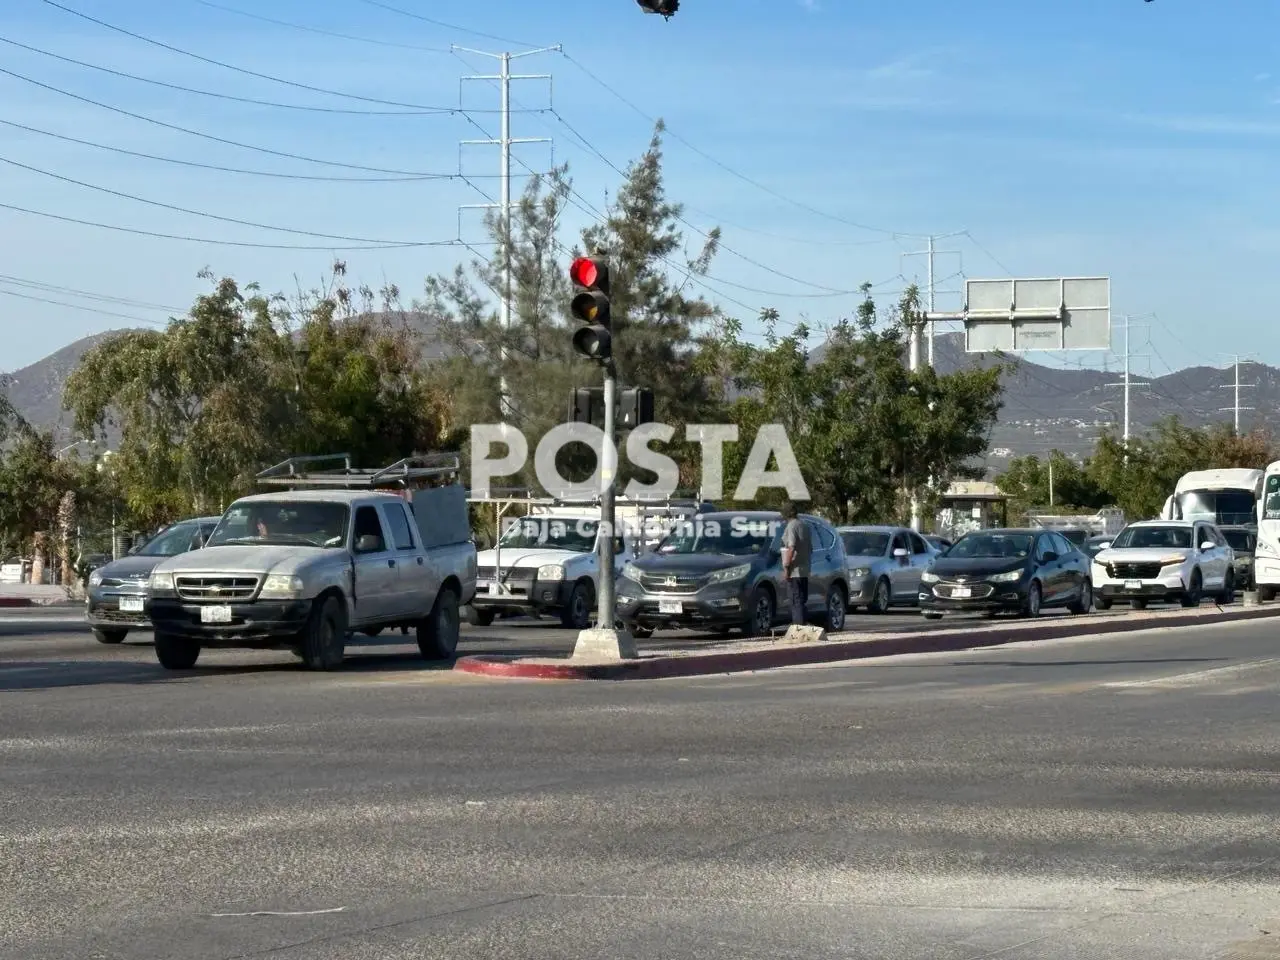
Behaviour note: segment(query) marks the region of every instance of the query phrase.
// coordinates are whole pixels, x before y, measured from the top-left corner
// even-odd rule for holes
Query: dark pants
[[[802,625],[807,622],[806,611],[806,606],[808,594],[808,577],[793,577],[788,580],[789,587],[792,624]]]

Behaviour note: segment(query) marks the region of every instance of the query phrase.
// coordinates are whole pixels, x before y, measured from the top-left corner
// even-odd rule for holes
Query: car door
[[[908,598],[914,598],[917,594],[919,577],[917,573],[913,586],[911,560],[911,547],[909,539],[909,530],[899,529],[894,531],[889,550],[888,565],[893,597],[896,602]],[[905,556],[898,555],[899,550],[905,552]]]
[[[394,600],[399,588],[399,573],[397,560],[378,508],[370,504],[356,507],[352,541],[355,575],[354,599],[353,603],[355,620],[367,622],[394,618],[395,614]]]
[[[812,613],[820,612],[825,609],[826,596],[835,572],[833,556],[835,545],[834,538],[824,529],[824,525],[806,517],[805,522],[809,530],[811,539],[811,554],[807,604],[806,609]]]
[[[1053,533],[1051,538],[1060,557],[1059,565],[1062,581],[1063,598],[1068,599],[1077,597],[1087,574],[1087,562],[1081,550],[1073,541],[1058,533]]]
[[[1034,575],[1040,580],[1042,592],[1042,604],[1047,605],[1059,602],[1063,592],[1061,557],[1054,556],[1058,553],[1049,534],[1041,533],[1035,539],[1032,556],[1035,567]]]
[[[1227,570],[1231,564],[1231,552],[1224,537],[1214,524],[1202,524],[1200,532],[1201,539],[1196,544],[1197,548],[1203,542],[1213,543],[1213,549],[1207,552],[1202,559],[1202,569],[1205,586],[1220,589],[1224,586]]]
[[[913,599],[917,598],[922,574],[932,561],[934,553],[924,539],[912,531],[908,531],[907,535],[910,545],[911,553],[909,565],[905,575],[907,589],[909,594],[909,598]]]
[[[438,575],[431,564],[426,563],[404,503],[397,501],[380,504],[385,527],[389,534],[388,549],[397,572],[392,593],[388,597],[388,615],[411,617],[426,617],[440,586]]]

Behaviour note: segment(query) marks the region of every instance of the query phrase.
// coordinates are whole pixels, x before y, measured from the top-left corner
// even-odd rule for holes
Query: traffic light
[[[603,424],[603,392],[600,388],[578,387],[571,390],[569,422],[579,422],[591,424]]]
[[[570,278],[578,290],[571,303],[571,314],[583,324],[573,335],[573,346],[578,353],[590,359],[603,362],[612,357],[610,286],[609,267],[602,257],[578,257],[570,265]]]
[[[668,19],[677,12],[679,5],[679,0],[638,0],[639,4],[646,13],[658,14]]]
[[[655,417],[654,404],[654,393],[652,389],[639,387],[622,390],[619,396],[618,411],[618,425],[624,429],[633,429],[640,425],[654,422]]]

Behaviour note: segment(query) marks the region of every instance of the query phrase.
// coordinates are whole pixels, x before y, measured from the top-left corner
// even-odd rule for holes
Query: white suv
[[[1092,577],[1096,607],[1107,610],[1115,600],[1128,600],[1135,609],[1142,609],[1152,600],[1179,600],[1184,607],[1197,607],[1206,594],[1214,596],[1221,605],[1233,602],[1235,592],[1233,551],[1213,522],[1198,520],[1153,520],[1130,524],[1095,556],[1092,563]]]

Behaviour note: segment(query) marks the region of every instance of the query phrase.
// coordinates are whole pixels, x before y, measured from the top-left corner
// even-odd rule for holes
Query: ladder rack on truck
[[[411,456],[379,469],[354,468],[350,454],[340,454],[293,457],[260,472],[255,479],[261,485],[295,489],[306,488],[341,489],[406,490],[456,482],[461,469],[461,457],[455,453],[439,453]],[[323,467],[340,461],[341,467]]]

